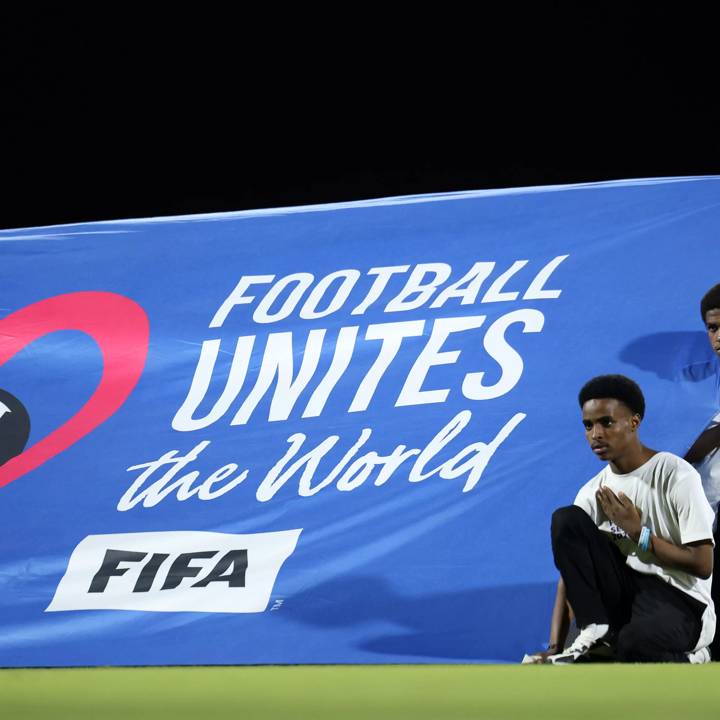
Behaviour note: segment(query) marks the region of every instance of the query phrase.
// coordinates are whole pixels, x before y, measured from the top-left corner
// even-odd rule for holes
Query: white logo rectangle
[[[196,531],[156,532],[91,535],[80,542],[72,553],[66,570],[46,611],[108,609],[171,612],[186,611],[244,613],[262,612],[267,608],[277,575],[283,563],[295,550],[301,529],[250,534],[232,534]]]

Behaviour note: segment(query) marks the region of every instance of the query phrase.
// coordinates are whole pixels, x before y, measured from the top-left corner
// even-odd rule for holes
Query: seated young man
[[[686,460],[695,465],[700,475],[704,490],[714,512],[717,513],[720,502],[720,363],[714,362],[716,402],[717,410],[713,417],[685,455]],[[710,344],[716,356],[720,359],[720,283],[709,290],[701,300],[700,309],[702,319],[707,331]],[[720,633],[716,633],[715,639],[711,645],[712,658],[720,661]],[[712,595],[714,602],[720,601],[720,578],[717,573],[713,578]],[[720,563],[719,551],[717,543],[720,523],[715,520],[715,564]]]
[[[567,663],[592,660],[606,652],[615,660],[627,662],[708,662],[708,647],[715,630],[715,614],[710,592],[713,563],[712,512],[704,494],[698,473],[687,462],[671,453],[654,451],[642,444],[637,434],[646,406],[638,384],[620,374],[592,378],[578,394],[585,434],[593,453],[608,465],[580,489],[573,505],[558,509],[553,515],[551,532],[554,561],[561,574],[552,621],[549,651],[534,656],[536,662]],[[581,632],[572,644],[563,651],[568,625],[568,602]]]

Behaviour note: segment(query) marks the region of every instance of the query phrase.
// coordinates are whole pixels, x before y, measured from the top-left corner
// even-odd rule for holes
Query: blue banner
[[[719,178],[709,176],[448,194],[229,214],[107,222],[1,232],[0,383],[0,520],[4,532],[0,566],[0,666],[307,663],[512,662],[545,643],[557,576],[549,548],[549,518],[554,508],[572,501],[578,488],[601,468],[585,444],[576,397],[581,384],[594,375],[619,371],[639,381],[649,405],[641,437],[655,448],[683,453],[716,407],[716,363],[703,335],[698,298],[718,280]]]

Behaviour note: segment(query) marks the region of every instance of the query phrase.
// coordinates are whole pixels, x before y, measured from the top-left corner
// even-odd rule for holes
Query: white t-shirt
[[[668,452],[659,452],[634,471],[626,474],[615,474],[608,465],[580,489],[575,501],[593,520],[600,530],[610,534],[627,559],[628,566],[638,572],[656,575],[707,606],[702,618],[703,626],[696,649],[708,646],[714,637],[716,619],[711,594],[711,578],[702,579],[681,570],[661,566],[653,553],[642,551],[626,534],[606,517],[594,495],[601,485],[609,487],[616,495],[622,491],[640,510],[643,525],[647,525],[656,536],[678,545],[704,540],[713,540],[712,528],[714,516],[706,497],[697,471],[680,457]]]

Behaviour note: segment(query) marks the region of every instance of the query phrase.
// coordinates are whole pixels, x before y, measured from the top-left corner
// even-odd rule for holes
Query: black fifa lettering
[[[203,568],[201,567],[191,567],[189,563],[194,559],[213,558],[219,551],[200,551],[202,552],[181,553],[173,562],[161,590],[174,589],[178,587],[184,578],[189,578],[196,577]]]
[[[163,553],[154,553],[149,560],[144,566],[137,581],[133,590],[134,593],[143,592],[148,592],[151,588],[159,569],[161,565],[169,556],[169,554]]]
[[[230,551],[220,559],[211,572],[204,578],[193,585],[192,587],[206,587],[212,582],[227,582],[229,587],[245,587],[245,578],[248,565],[248,553],[246,549]],[[225,572],[230,569],[232,570],[228,573]]]
[[[123,575],[127,572],[129,568],[119,568],[121,562],[139,562],[145,558],[147,553],[141,552],[127,551],[108,549],[100,568],[93,578],[88,593],[101,593],[105,591],[110,577]]]

